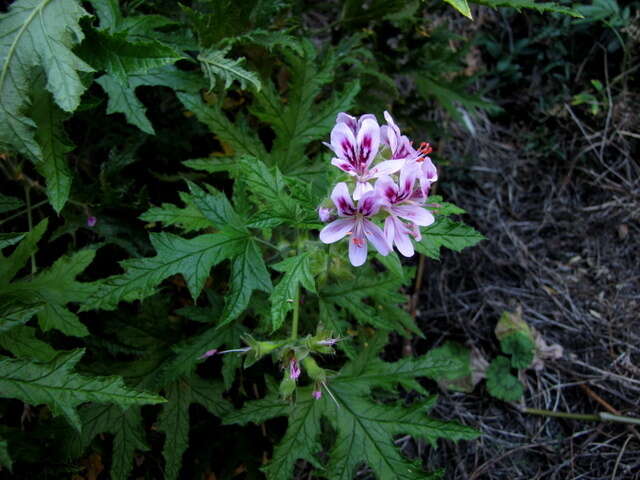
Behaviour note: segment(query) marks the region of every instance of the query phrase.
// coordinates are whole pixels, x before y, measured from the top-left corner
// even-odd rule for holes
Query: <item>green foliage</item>
[[[466,0],[444,0],[465,16],[470,19],[472,19],[472,15],[470,9],[470,8]]]
[[[462,223],[456,222],[446,218],[442,218],[433,225],[423,230],[423,236],[421,241],[416,244],[416,250],[421,253],[433,259],[439,259],[440,252],[440,248],[444,247],[452,250],[458,252],[464,249],[475,245],[485,238],[484,236],[471,227]]]
[[[273,448],[273,434],[247,441],[237,425],[288,416],[288,427],[264,470],[268,478],[292,478],[297,459],[307,460],[321,477],[351,479],[364,462],[380,478],[437,478],[444,472],[424,473],[419,458],[407,459],[394,444],[397,435],[410,435],[434,447],[438,439],[474,439],[478,433],[467,427],[427,416],[436,401],[420,378],[451,382],[469,376],[469,357],[449,344],[421,355],[392,362],[381,358],[383,348],[401,336],[424,336],[406,307],[414,270],[396,254],[370,257],[370,262],[356,271],[347,263],[344,243],[327,246],[318,241],[318,210],[336,179],[326,141],[339,113],[391,110],[433,97],[457,119],[478,108],[491,110],[493,105],[466,91],[473,79],[461,79],[460,54],[439,53],[452,38],[435,31],[433,40],[420,33],[423,3],[398,1],[344,2],[338,19],[323,32],[310,28],[297,3],[277,0],[172,2],[119,2],[115,0],[14,0],[0,17],[0,171],[11,184],[6,193],[25,191],[24,199],[0,193],[0,307],[0,407],[5,414],[26,403],[20,431],[34,449],[25,455],[12,421],[0,431],[0,464],[22,478],[75,474],[98,455],[113,479],[162,476],[173,479],[210,474],[227,478],[239,457],[250,478],[259,475],[257,457]],[[436,258],[442,246],[457,251],[480,242],[483,236],[450,216],[465,212],[437,195],[427,201],[438,222],[424,230],[417,250]],[[380,22],[399,30],[398,52],[377,46]],[[272,375],[283,376],[290,402],[277,397]],[[503,347],[515,360],[524,353],[508,339]],[[398,80],[408,75],[417,85],[407,91]],[[270,393],[255,401],[265,378]],[[407,130],[420,133],[424,126],[412,124]],[[292,374],[296,365],[303,371],[297,380]],[[210,466],[208,458],[226,460]]]
[[[522,369],[528,368],[533,361],[535,352],[535,342],[532,330],[522,318],[521,312],[512,313],[508,312],[503,312],[498,322],[495,330],[496,336],[500,342],[501,349],[506,354],[511,355],[511,364],[513,368]]]
[[[487,383],[487,389],[491,395],[502,400],[512,402],[518,401],[523,396],[523,387],[518,378],[511,374],[510,360],[505,357],[499,355],[491,363],[486,373]]]
[[[24,206],[24,202],[17,198],[0,194],[0,213],[4,213],[18,209]]]
[[[564,7],[560,4],[555,2],[537,2],[533,0],[470,0],[474,3],[487,6],[494,8],[503,7],[508,7],[513,8],[519,11],[523,9],[531,9],[541,13],[550,12],[559,13],[578,18],[582,18],[582,15],[579,9],[575,9]]]
[[[200,63],[204,72],[210,83],[210,90],[214,89],[217,79],[224,81],[224,88],[228,89],[233,82],[237,80],[242,88],[246,88],[248,84],[259,91],[261,87],[261,83],[257,75],[248,71],[240,66],[243,58],[233,59],[225,58],[231,48],[229,47],[219,50],[210,50],[204,51],[197,57]]]
[[[311,253],[304,253],[287,259],[272,266],[276,270],[284,274],[273,290],[270,298],[272,306],[271,310],[272,330],[275,331],[279,329],[284,322],[287,312],[291,310],[295,302],[299,301],[299,290],[301,286],[311,292],[316,292],[315,281],[310,269],[311,263]]]
[[[244,239],[246,235],[233,231],[224,231],[213,234],[206,234],[190,239],[185,239],[169,233],[151,234],[150,241],[157,253],[154,257],[127,260],[122,263],[125,273],[111,277],[102,281],[99,288],[83,306],[82,310],[99,309],[114,310],[120,301],[130,301],[147,297],[155,293],[160,282],[168,277],[179,273],[183,275],[193,298],[197,299],[213,266],[234,256],[239,250],[238,242]]]
[[[63,414],[77,430],[81,430],[81,421],[75,408],[83,402],[111,403],[122,406],[163,403],[164,399],[156,395],[136,391],[126,388],[120,377],[88,377],[71,372],[84,353],[84,348],[66,353],[61,353],[48,363],[35,363],[24,360],[5,358],[0,361],[0,387],[6,397],[19,399],[33,405],[44,403],[49,405],[55,415]]]
[[[16,150],[36,162],[43,161],[43,153],[36,139],[36,123],[27,114],[34,67],[46,76],[46,89],[52,94],[56,104],[66,112],[73,112],[80,104],[80,97],[86,88],[81,81],[80,72],[92,72],[92,68],[72,52],[71,48],[82,40],[84,35],[78,22],[87,13],[76,0],[18,0],[12,4],[9,11],[0,17],[0,56],[2,63],[0,70],[0,96],[3,100],[0,104],[0,144],[3,148]]]
[[[188,445],[189,419],[189,407],[192,402],[198,403],[205,407],[211,414],[222,417],[229,411],[231,406],[227,401],[222,399],[223,384],[207,382],[196,376],[181,379],[169,385],[166,389],[167,404],[164,405],[158,420],[158,429],[165,433],[165,441],[163,451],[163,455],[165,459],[165,479],[172,480],[179,478],[182,461],[182,456]]]
[[[375,348],[369,348],[353,361],[346,364],[340,372],[330,380],[320,400],[312,399],[310,388],[299,389],[295,403],[291,405],[277,399],[275,393],[269,393],[265,398],[249,402],[240,410],[225,416],[225,423],[232,424],[261,423],[270,418],[288,415],[288,428],[283,438],[275,448],[272,459],[264,470],[269,479],[291,479],[295,462],[302,457],[318,469],[321,476],[333,479],[352,479],[358,466],[364,462],[381,478],[426,478],[421,468],[402,456],[393,444],[394,435],[408,434],[434,445],[442,436],[455,440],[475,438],[477,434],[474,430],[458,424],[436,420],[425,415],[434,404],[434,397],[416,401],[411,405],[376,403],[372,397],[372,389],[381,388],[393,392],[395,385],[418,385],[415,378],[423,376],[433,377],[461,367],[453,362],[440,360],[429,355],[415,359],[407,359],[394,363],[381,362]],[[319,441],[324,417],[337,432],[329,451],[329,462],[324,466],[316,456],[324,448]]]

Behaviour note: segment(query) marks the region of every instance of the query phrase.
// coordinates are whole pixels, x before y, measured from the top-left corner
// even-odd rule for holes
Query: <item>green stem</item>
[[[525,414],[526,413],[537,415],[552,417],[564,418],[577,420],[594,421],[601,421],[599,415],[595,414],[580,414],[563,412],[559,412],[539,409],[526,408],[523,410]]]
[[[564,418],[577,420],[592,421],[614,422],[630,424],[640,425],[640,418],[636,418],[617,415],[604,412],[600,412],[595,414],[580,414],[564,412],[560,412],[538,409],[526,408],[522,411],[525,413],[550,417]]]
[[[293,340],[297,339],[298,332],[299,316],[300,294],[300,288],[297,286],[294,301],[293,311],[292,326],[291,339]]]
[[[27,212],[28,224],[29,232],[33,231],[33,226],[32,209],[30,195],[30,187],[26,185],[24,186],[25,192],[27,208],[26,210]],[[31,274],[35,274],[37,270],[35,259],[35,253],[31,253]]]
[[[4,219],[0,220],[0,225],[1,225],[22,215],[25,213],[28,213],[29,209],[27,208],[16,213]],[[43,205],[49,202],[47,201],[49,200],[43,200],[31,206],[31,210],[38,208]]]

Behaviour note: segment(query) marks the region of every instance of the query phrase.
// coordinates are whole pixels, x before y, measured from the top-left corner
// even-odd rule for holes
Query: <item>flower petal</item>
[[[322,229],[319,235],[321,241],[326,244],[334,243],[345,237],[354,227],[355,220],[351,218],[346,219],[339,219],[332,222]]]
[[[369,177],[374,178],[379,177],[383,175],[390,175],[396,172],[402,168],[405,163],[405,159],[398,159],[394,160],[389,160],[383,161],[375,165],[369,172]]]
[[[418,173],[416,168],[411,165],[408,165],[401,169],[400,173],[399,186],[399,193],[401,197],[405,199],[411,197],[413,193],[415,181]]]
[[[392,153],[396,151],[398,139],[394,131],[387,125],[380,126],[380,141],[389,147]]]
[[[373,186],[368,182],[363,182],[357,181],[356,184],[353,195],[354,200],[360,200],[364,195],[366,193],[372,190],[373,190]]]
[[[353,167],[357,167],[356,160],[356,139],[352,130],[344,123],[337,123],[331,131],[331,144],[332,148],[338,157],[352,164]]]
[[[368,220],[364,219],[363,222],[364,228],[364,232],[367,238],[381,255],[385,256],[389,254],[391,250],[389,243],[385,237],[383,230],[372,222]]]
[[[409,235],[410,230],[406,225],[399,220],[398,219],[395,231],[394,242],[398,250],[403,256],[408,257],[412,257],[415,253],[413,245],[410,240]]]
[[[384,226],[384,232],[388,245],[392,245],[394,240],[395,234],[395,217],[389,216],[385,219]]]
[[[339,182],[334,188],[331,195],[331,198],[337,209],[340,216],[349,216],[354,215],[355,211],[356,211],[347,186],[345,182]]]
[[[385,175],[380,177],[375,184],[375,189],[378,194],[382,200],[386,203],[390,205],[396,201],[398,194],[398,188],[394,181],[390,177]]]
[[[360,166],[368,166],[378,153],[380,138],[380,128],[375,118],[365,118],[362,122],[358,131],[356,139],[359,150],[358,153],[358,161],[360,162]]]
[[[435,220],[434,216],[427,210],[417,205],[398,205],[391,207],[392,214],[393,213],[400,217],[408,220],[420,226],[430,226]]]
[[[355,169],[352,164],[348,161],[340,158],[334,158],[331,160],[331,164],[339,168],[345,172],[351,175],[355,175]]]
[[[360,266],[366,262],[368,246],[367,241],[363,234],[362,227],[362,222],[354,228],[354,231],[349,240],[349,258],[352,265],[356,267]]]
[[[359,201],[358,206],[358,211],[364,216],[370,216],[375,215],[379,211],[381,204],[381,200],[379,196],[377,191],[373,190],[370,184],[366,184],[372,189],[363,194]]]
[[[355,136],[357,129],[358,123],[356,118],[344,112],[341,112],[337,114],[336,123],[343,123],[347,125],[351,129]]]

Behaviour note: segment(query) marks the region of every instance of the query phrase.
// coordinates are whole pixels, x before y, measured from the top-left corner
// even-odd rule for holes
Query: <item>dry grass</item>
[[[637,139],[623,132],[635,128],[621,122],[629,117],[614,114],[625,109],[612,98],[606,117],[601,118],[599,128],[589,128],[568,105],[559,123],[564,125],[564,148],[571,162],[563,164],[544,150],[526,149],[526,142],[535,134],[524,127],[501,128],[485,118],[477,122],[478,135],[472,137],[462,130],[441,151],[445,159],[473,158],[469,165],[449,165],[440,178],[457,178],[440,186],[447,198],[469,211],[466,219],[488,237],[485,242],[460,254],[446,254],[440,263],[429,262],[419,306],[421,325],[432,342],[453,338],[480,349],[489,359],[500,353],[493,331],[500,312],[521,306],[526,321],[542,333],[546,340],[564,346],[563,359],[547,363],[542,372],[527,371],[523,378],[527,390],[520,406],[492,399],[481,384],[472,394],[443,393],[437,409],[437,417],[455,419],[482,431],[480,441],[425,450],[425,460],[431,466],[445,467],[449,479],[640,479],[640,435],[626,426],[522,415],[519,406],[578,413],[615,410],[630,416],[640,416],[640,258],[640,168]]]

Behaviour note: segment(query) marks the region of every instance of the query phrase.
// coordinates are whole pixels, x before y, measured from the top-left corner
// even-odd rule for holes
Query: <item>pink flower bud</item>
[[[322,222],[326,222],[330,221],[333,217],[333,212],[331,208],[324,207],[320,207],[318,210],[318,214],[320,219]]]
[[[219,351],[216,349],[211,349],[213,350],[209,350],[203,354],[203,355],[199,358],[204,359],[208,358],[216,354]]]
[[[321,398],[322,394],[323,393],[319,390],[315,390],[312,392],[312,396],[315,400],[319,400]]]
[[[301,371],[297,361],[294,357],[290,362],[290,378],[295,381],[300,377]]]
[[[88,216],[86,222],[87,227],[91,227],[90,228],[94,227],[97,223],[97,218],[94,216]]]

